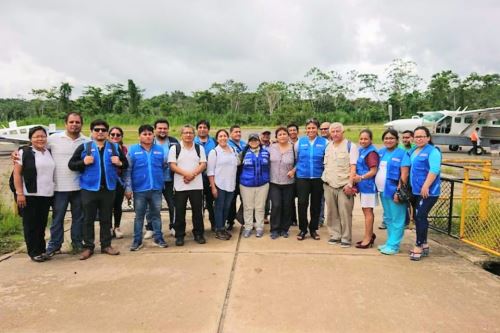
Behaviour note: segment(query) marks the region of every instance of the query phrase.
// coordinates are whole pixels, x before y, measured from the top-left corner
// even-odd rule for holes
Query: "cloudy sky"
[[[189,92],[209,88],[212,83],[232,79],[243,82],[253,89],[262,81],[277,81],[294,82],[300,80],[311,66],[343,72],[354,69],[360,72],[382,74],[392,59],[401,58],[416,61],[420,75],[427,81],[433,73],[449,68],[459,74],[500,72],[500,1],[434,0],[410,1],[398,0],[331,0],[177,1],[104,1],[1,0],[0,5],[0,97],[28,97],[32,88],[47,88],[63,81],[72,83],[76,96],[87,85],[101,86],[133,79],[149,96],[175,90]]]

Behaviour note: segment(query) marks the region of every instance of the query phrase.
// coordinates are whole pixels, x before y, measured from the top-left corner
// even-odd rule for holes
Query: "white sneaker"
[[[114,230],[116,238],[119,239],[123,238],[124,234],[123,233],[120,229],[121,228],[115,228]]]
[[[153,236],[153,231],[151,230],[147,230],[144,235],[144,239],[151,239]]]

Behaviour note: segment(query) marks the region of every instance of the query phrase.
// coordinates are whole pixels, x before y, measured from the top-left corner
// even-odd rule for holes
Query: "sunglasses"
[[[321,131],[325,131],[329,129],[330,128],[320,128]]]
[[[110,136],[113,137],[120,137],[123,135],[120,133],[110,133]]]
[[[109,130],[105,128],[94,128],[93,131],[96,132],[106,132]]]

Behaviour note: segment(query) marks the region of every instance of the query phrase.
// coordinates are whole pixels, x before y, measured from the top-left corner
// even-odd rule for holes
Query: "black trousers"
[[[297,218],[297,207],[295,199],[297,197],[297,193],[296,184],[294,184],[293,188],[292,192],[293,191],[292,209],[291,216],[291,221],[297,223],[298,219]]]
[[[240,194],[239,185],[239,180],[238,182],[237,180],[233,198],[230,206],[228,215],[227,220],[228,225],[234,225],[234,221],[241,210],[241,216],[242,214],[242,207],[243,207]],[[237,203],[237,199],[238,195],[240,198],[240,206],[238,211],[237,213],[236,207]]]
[[[187,200],[189,199],[191,206],[192,213],[193,233],[196,236],[203,236],[204,232],[203,215],[202,207],[203,195],[203,190],[190,190],[186,191],[175,191],[175,202],[176,216],[174,225],[176,238],[184,238],[185,236],[186,223],[185,219],[186,211]]]
[[[119,183],[118,182],[116,188],[115,193],[115,197],[113,205],[114,229],[115,228],[119,228],[121,223],[122,211],[122,207],[124,196],[125,190],[123,186]]]
[[[302,232],[307,232],[309,228],[309,232],[316,231],[318,228],[321,206],[321,201],[323,194],[323,183],[320,178],[306,179],[300,178],[296,180],[298,203],[299,227]],[[307,212],[308,206],[310,210],[310,220],[308,223]]]
[[[205,209],[208,211],[209,215],[209,220],[212,227],[215,227],[214,203],[214,199],[213,195],[211,191],[210,183],[208,178],[209,177],[204,174],[203,175],[203,189],[205,204]]]
[[[175,203],[174,194],[173,181],[169,181],[171,182],[165,182],[164,184],[164,188],[162,192],[164,198],[167,203],[169,214],[169,219],[170,227],[173,228],[175,221]],[[147,222],[146,225],[146,230],[154,231],[153,230],[152,224],[148,216],[148,215],[146,215]]]
[[[283,231],[288,231],[290,227],[291,223],[292,208],[294,199],[294,193],[293,189],[295,184],[280,185],[272,183],[270,183],[269,191],[269,195],[271,203],[271,217],[270,215],[271,232],[276,231],[278,232]]]
[[[22,217],[25,241],[27,246],[28,255],[33,258],[46,252],[45,231],[47,225],[49,209],[52,203],[52,197],[32,196],[26,196],[26,205],[22,210]]]
[[[100,236],[101,250],[111,245],[112,236],[111,231],[112,222],[111,224],[112,209],[115,197],[115,191],[113,190],[102,189],[96,192],[84,190],[82,189],[81,193],[82,205],[84,215],[83,230],[83,248],[94,250],[95,246],[95,236],[94,225],[96,218],[97,211],[99,210],[100,216]]]

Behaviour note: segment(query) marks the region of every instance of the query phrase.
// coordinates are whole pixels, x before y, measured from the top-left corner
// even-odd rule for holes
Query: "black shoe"
[[[225,232],[221,231],[216,231],[215,237],[218,239],[223,240],[229,240],[229,238]]]
[[[228,223],[226,227],[227,232],[228,231],[232,231],[233,229],[234,223]]]
[[[57,254],[61,254],[62,253],[60,248],[58,249],[51,250],[46,252],[45,255],[50,258]]]
[[[184,246],[184,238],[179,238],[181,237],[177,238],[176,237],[175,245],[178,246]]]
[[[205,237],[204,239],[203,235],[196,235],[195,237],[194,235],[194,240],[199,244],[205,244],[206,242]]]
[[[48,257],[46,257],[43,253],[42,255],[38,255],[36,256],[30,257],[32,261],[37,262],[42,262],[46,261]]]

